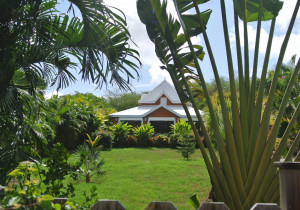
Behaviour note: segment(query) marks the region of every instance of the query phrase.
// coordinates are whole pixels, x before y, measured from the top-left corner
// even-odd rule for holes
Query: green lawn
[[[92,179],[93,183],[87,184],[82,180],[81,182],[75,182],[76,196],[70,200],[80,204],[85,200],[82,194],[84,190],[88,191],[93,185],[97,185],[98,199],[115,199],[120,201],[127,209],[143,209],[152,201],[172,201],[178,209],[193,209],[187,203],[189,196],[197,192],[201,200],[205,200],[208,195],[211,186],[206,168],[200,152],[198,150],[194,153],[189,161],[185,161],[177,150],[169,149],[157,149],[159,148],[143,149],[130,148],[126,149],[114,149],[111,151],[106,151],[102,152],[102,156],[105,160],[104,168],[108,174]]]

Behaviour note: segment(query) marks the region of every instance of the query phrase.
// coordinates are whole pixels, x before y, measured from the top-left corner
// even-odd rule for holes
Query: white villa
[[[114,113],[109,115],[109,116],[113,118],[113,122],[116,123],[122,121],[134,126],[138,126],[142,124],[150,123],[154,126],[156,133],[168,133],[170,129],[170,124],[175,124],[180,118],[187,119],[186,115],[175,88],[165,80],[152,90],[152,91],[147,94],[142,94],[141,98],[139,101],[140,106]],[[194,121],[197,122],[196,115],[194,109],[190,106],[188,106],[189,111]],[[204,114],[200,110],[201,115]]]

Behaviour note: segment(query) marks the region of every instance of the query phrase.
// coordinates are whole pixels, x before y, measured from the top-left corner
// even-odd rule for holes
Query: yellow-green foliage
[[[132,132],[133,130],[134,135],[137,139],[138,146],[142,147],[149,146],[150,146],[149,144],[150,142],[149,141],[150,139],[154,134],[155,133],[154,128],[151,124],[147,123],[148,124],[142,124],[141,126],[134,128],[133,128]]]
[[[170,134],[181,134],[188,133],[192,134],[192,129],[190,123],[185,120],[181,119],[179,119],[179,120],[175,125],[173,124],[170,126],[171,128]]]

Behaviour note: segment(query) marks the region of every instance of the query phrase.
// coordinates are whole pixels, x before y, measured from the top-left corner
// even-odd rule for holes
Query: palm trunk
[[[91,178],[90,173],[87,173],[86,176],[86,183],[90,183],[91,182]]]

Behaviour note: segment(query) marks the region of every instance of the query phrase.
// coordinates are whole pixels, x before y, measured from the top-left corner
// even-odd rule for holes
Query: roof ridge
[[[175,88],[166,80],[164,80],[159,84],[151,91],[146,95],[142,97],[139,101],[139,103],[155,103],[163,94],[166,95],[169,100],[174,103],[181,103],[178,95]]]

